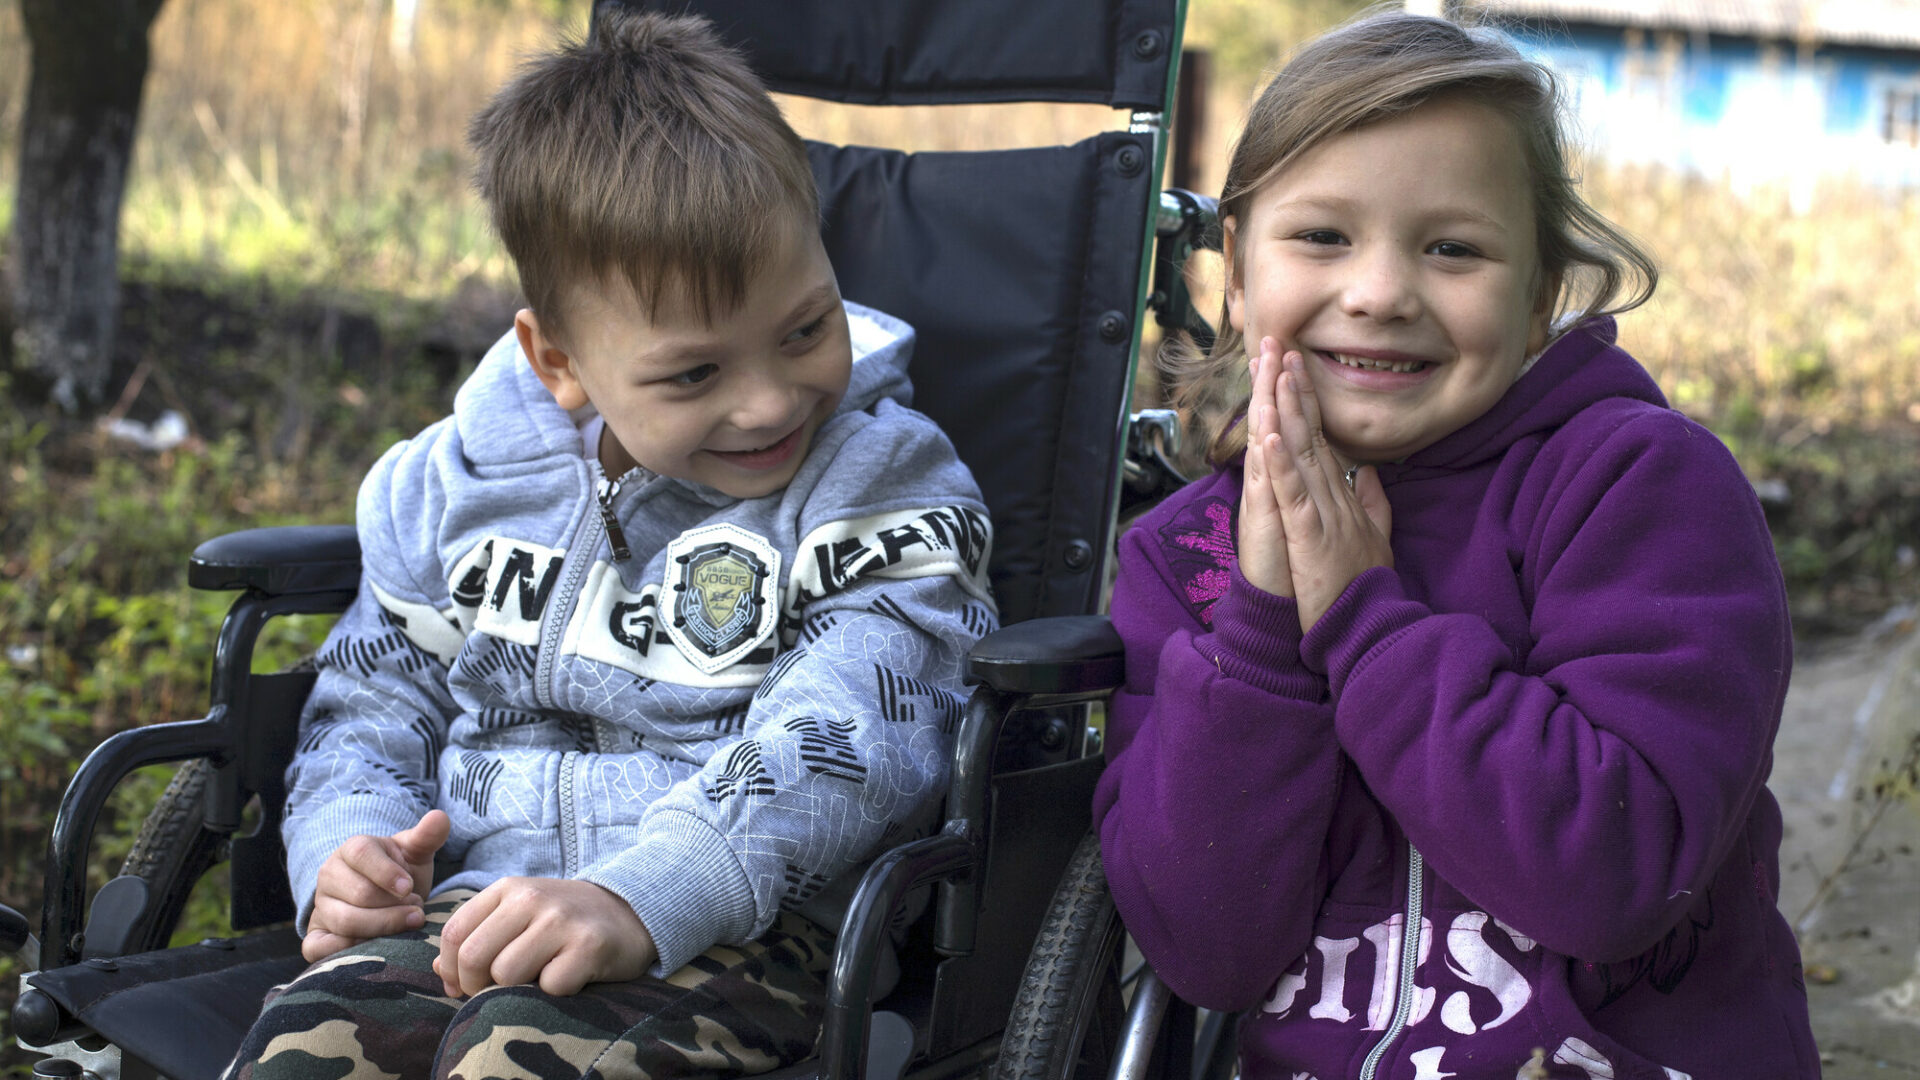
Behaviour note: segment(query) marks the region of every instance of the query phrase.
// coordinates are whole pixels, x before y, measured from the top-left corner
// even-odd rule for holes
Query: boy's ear
[[[523,308],[516,313],[514,324],[520,346],[536,375],[562,409],[571,411],[588,403],[588,397],[577,376],[576,364],[571,355],[543,332],[537,315],[530,309]]]
[[[1222,232],[1222,252],[1225,280],[1224,296],[1229,323],[1234,330],[1244,333],[1245,327],[1244,298],[1244,284],[1235,259],[1236,245],[1237,219],[1231,215],[1220,220]]]

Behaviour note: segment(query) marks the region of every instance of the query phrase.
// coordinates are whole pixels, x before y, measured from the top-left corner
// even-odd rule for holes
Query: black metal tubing
[[[88,849],[100,814],[118,783],[135,769],[206,756],[222,769],[230,768],[241,739],[238,725],[245,721],[246,682],[258,633],[267,620],[278,615],[342,611],[352,593],[315,593],[273,596],[250,590],[235,601],[222,625],[213,662],[212,708],[203,719],[149,725],[117,733],[95,748],[82,763],[66,790],[49,837],[42,924],[43,966],[53,968],[80,962],[84,946],[82,927]],[[218,821],[214,804],[208,807],[208,826],[232,831],[238,823],[237,791],[210,799],[228,820]]]
[[[955,742],[955,765],[947,803],[947,821],[941,833],[896,847],[877,858],[869,867],[851,899],[835,954],[820,1045],[823,1080],[854,1080],[865,1073],[873,971],[895,912],[912,889],[939,882],[943,893],[935,929],[935,948],[945,956],[965,955],[973,948],[978,886],[971,873],[984,863],[984,844],[991,805],[991,782],[995,748],[1008,718],[1016,709],[1075,703],[1104,697],[1113,687],[1044,695],[1000,691],[981,685],[970,698]]]
[[[212,663],[210,701],[216,710],[225,705],[228,714],[243,721],[251,716],[249,686],[254,647],[265,623],[274,617],[297,614],[321,614],[343,612],[353,599],[353,591],[272,594],[250,589],[236,598],[221,626]],[[239,763],[231,753],[215,760],[217,780],[209,789],[205,820],[208,828],[228,833],[238,829],[242,807],[250,793],[242,791],[238,776]],[[238,752],[242,736],[236,729],[229,748]]]
[[[1169,189],[1161,195],[1160,225],[1157,230],[1151,300],[1158,324],[1165,329],[1188,332],[1195,346],[1203,352],[1211,347],[1216,330],[1194,308],[1186,279],[1186,262],[1195,250],[1221,251],[1221,240],[1217,222],[1217,203],[1211,198],[1180,189]],[[1168,212],[1177,209],[1177,219]],[[1177,225],[1168,225],[1169,220],[1177,220]]]
[[[852,899],[836,950],[829,984],[820,1046],[823,1080],[858,1080],[866,1071],[873,973],[895,912],[912,889],[967,871],[977,861],[973,843],[951,822],[945,832],[895,847],[875,860],[864,875]]]
[[[1017,710],[1089,701],[1105,697],[1114,687],[1055,694],[1008,693],[983,686],[976,688],[969,700],[955,744],[955,765],[947,800],[947,830],[968,839],[975,848],[974,867],[984,862],[992,793],[991,783],[995,748],[1009,716]],[[969,875],[955,875],[941,884],[942,898],[935,925],[935,948],[947,957],[971,954],[978,903],[978,881]]]
[[[150,765],[199,757],[223,758],[231,748],[231,736],[224,706],[217,706],[202,720],[158,724],[124,731],[111,736],[88,755],[66,789],[49,838],[42,930],[44,966],[60,967],[79,962],[84,944],[80,927],[84,901],[87,852],[96,821],[118,782],[132,771]]]

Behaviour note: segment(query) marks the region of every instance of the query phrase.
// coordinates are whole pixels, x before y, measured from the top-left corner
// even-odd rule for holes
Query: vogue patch
[[[709,675],[735,663],[771,636],[777,621],[780,553],[764,539],[733,524],[719,524],[684,533],[668,545],[667,596],[671,605],[667,633],[688,661]]]

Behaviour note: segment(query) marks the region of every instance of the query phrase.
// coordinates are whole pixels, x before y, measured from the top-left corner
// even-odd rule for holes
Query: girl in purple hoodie
[[[1112,616],[1128,648],[1127,684],[1114,702],[1096,813],[1112,893],[1128,928],[1168,985],[1195,1005],[1244,1012],[1240,1049],[1245,1080],[1818,1077],[1796,942],[1776,906],[1781,815],[1765,784],[1792,656],[1784,589],[1760,509],[1737,464],[1711,433],[1670,408],[1644,370],[1615,344],[1614,315],[1646,300],[1657,277],[1645,254],[1582,201],[1568,175],[1552,77],[1496,34],[1393,12],[1352,23],[1305,47],[1259,97],[1233,154],[1221,203],[1227,276],[1223,334],[1185,374],[1188,406],[1227,405],[1210,451],[1217,468],[1136,523],[1123,539]]]

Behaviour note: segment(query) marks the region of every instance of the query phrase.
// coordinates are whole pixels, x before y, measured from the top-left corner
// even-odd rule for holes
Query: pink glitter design
[[[1233,506],[1224,500],[1212,498],[1189,508],[1162,531],[1170,566],[1179,581],[1185,602],[1202,624],[1211,626],[1211,606],[1228,592],[1232,569],[1237,563],[1233,525]]]

